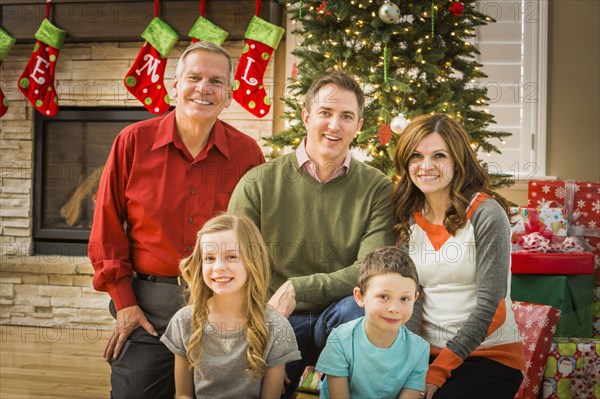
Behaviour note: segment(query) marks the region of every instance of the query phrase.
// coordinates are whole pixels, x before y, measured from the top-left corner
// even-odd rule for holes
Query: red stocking
[[[254,15],[245,33],[246,43],[236,71],[233,90],[233,98],[251,113],[260,118],[265,116],[269,111],[271,106],[271,102],[265,89],[263,81],[266,68],[273,52],[278,45],[285,30]]]
[[[159,18],[155,17],[141,35],[146,41],[142,47],[136,59],[124,80],[126,89],[138,99],[151,112],[155,114],[161,114],[168,111],[170,103],[167,91],[164,85],[164,74],[166,66],[168,54],[178,39],[178,36],[172,28]]]
[[[14,44],[16,39],[10,35],[0,27],[0,66],[2,65],[2,61],[6,56]],[[7,112],[8,104],[3,92],[0,87],[0,118]]]
[[[56,63],[61,48],[64,42],[65,32],[55,26],[46,18],[34,36],[38,39],[32,54],[24,70],[19,79],[19,88],[31,104],[41,113],[47,116],[55,116],[58,112],[58,97],[54,85]]]

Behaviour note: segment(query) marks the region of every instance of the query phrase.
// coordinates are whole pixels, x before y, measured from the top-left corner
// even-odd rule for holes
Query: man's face
[[[340,166],[349,150],[350,144],[362,126],[363,120],[358,114],[358,101],[354,92],[346,90],[341,90],[335,85],[329,84],[320,89],[311,104],[307,104],[307,109],[302,110],[302,118],[307,130],[306,147],[307,152],[312,161],[317,162],[322,168],[332,164],[336,167]]]
[[[214,122],[223,109],[229,107],[231,100],[229,93],[228,80],[230,70],[227,58],[221,54],[200,50],[196,50],[188,54],[184,60],[183,67],[179,75],[174,79],[173,86],[175,90],[176,102],[176,110],[178,118],[190,118],[202,122]]]

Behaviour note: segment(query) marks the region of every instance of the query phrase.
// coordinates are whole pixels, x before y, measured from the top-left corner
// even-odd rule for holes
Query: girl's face
[[[426,136],[420,141],[409,159],[408,167],[411,180],[426,196],[444,194],[449,197],[450,189],[450,184],[454,176],[454,167],[455,161],[451,156],[447,143],[439,133],[435,132]]]
[[[246,267],[240,256],[240,247],[235,232],[231,230],[204,234],[201,238],[200,243],[203,256],[202,261],[202,274],[205,284],[213,291],[214,295],[238,295],[242,293],[242,289],[245,285],[248,278]]]

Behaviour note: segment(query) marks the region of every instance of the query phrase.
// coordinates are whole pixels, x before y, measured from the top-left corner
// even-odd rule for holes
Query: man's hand
[[[425,391],[425,395],[426,393],[425,399],[431,399],[436,391],[439,389],[438,387],[432,384],[427,383],[426,386]]]
[[[295,291],[293,286],[290,280],[287,280],[273,295],[269,301],[268,306],[282,315],[287,318],[292,314],[296,307],[297,303],[295,297]]]
[[[120,352],[128,337],[133,331],[139,327],[143,328],[150,334],[156,336],[158,335],[151,323],[147,319],[139,306],[135,305],[121,309],[117,313],[117,321],[113,333],[110,337],[104,352],[104,360],[107,361],[115,359],[119,356]]]

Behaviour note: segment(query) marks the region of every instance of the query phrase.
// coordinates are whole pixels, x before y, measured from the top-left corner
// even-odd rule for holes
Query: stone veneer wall
[[[8,101],[8,111],[0,120],[0,324],[39,325],[55,326],[57,322],[82,326],[93,324],[108,328],[113,321],[107,313],[108,294],[94,292],[92,285],[93,269],[86,258],[32,254],[32,212],[34,111],[17,87],[17,81],[31,55],[33,44],[14,46],[0,67],[0,86]],[[125,90],[122,80],[138,53],[142,43],[109,43],[65,44],[59,56],[56,69],[56,88],[59,95],[59,105],[88,107],[107,106],[141,106],[139,102]],[[261,119],[257,119],[232,100],[232,105],[222,113],[221,118],[257,140],[272,135],[273,111]],[[165,75],[165,86],[171,88],[177,60],[189,42],[179,42],[170,54]],[[243,47],[243,41],[232,41],[225,44],[236,66]],[[275,90],[273,61],[265,72],[265,86],[270,89],[271,99]]]

